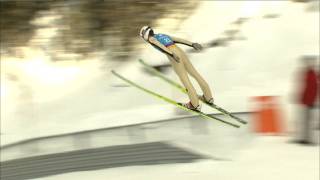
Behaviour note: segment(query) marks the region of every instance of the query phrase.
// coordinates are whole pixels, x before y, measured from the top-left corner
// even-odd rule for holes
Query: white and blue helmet
[[[143,26],[140,31],[140,35],[144,40],[148,41],[149,36],[154,34],[154,33],[153,29],[149,26]]]

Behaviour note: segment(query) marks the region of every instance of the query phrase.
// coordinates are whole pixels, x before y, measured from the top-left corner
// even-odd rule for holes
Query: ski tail
[[[178,83],[170,79],[163,75],[163,73],[159,72],[159,71],[143,61],[142,59],[139,59],[139,62],[145,67],[152,73],[162,79],[175,87],[181,91],[181,92],[186,93],[187,93],[187,90],[182,86]],[[225,115],[230,117],[234,119],[243,124],[247,124],[247,122],[243,120],[238,117],[235,116],[229,112],[215,104],[211,105],[204,103],[211,107],[219,111]]]
[[[228,122],[216,117],[207,114],[200,111],[194,111],[187,108],[181,105],[180,105],[175,101],[167,97],[161,95],[157,93],[143,87],[124,77],[116,72],[117,71],[111,70],[112,74],[124,81],[133,86],[143,91],[160,99],[176,106],[181,109],[188,111],[201,116],[204,118],[209,119],[213,119],[221,122],[227,125],[229,125],[233,127],[237,128],[241,127],[239,125]]]

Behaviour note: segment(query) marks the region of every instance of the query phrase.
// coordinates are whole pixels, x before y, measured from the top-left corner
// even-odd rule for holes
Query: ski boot
[[[183,106],[191,110],[199,112],[201,111],[201,105],[200,104],[196,107],[193,106],[191,102],[191,101],[187,103],[178,103],[178,104]]]
[[[200,100],[201,100],[207,104],[209,105],[213,105],[214,104],[214,100],[215,99],[211,98],[208,100],[203,96],[205,95],[200,95],[198,96]]]

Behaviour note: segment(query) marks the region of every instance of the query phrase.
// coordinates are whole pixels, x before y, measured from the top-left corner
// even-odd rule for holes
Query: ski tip
[[[139,58],[139,62],[144,65],[148,65],[144,60],[140,59]]]
[[[117,74],[115,70],[111,69],[113,70],[109,71],[113,74]]]
[[[145,65],[147,64],[143,61],[145,60],[140,59],[138,60],[141,64],[145,64]]]
[[[116,70],[111,70],[110,72],[115,76],[120,77],[122,76],[115,71]]]

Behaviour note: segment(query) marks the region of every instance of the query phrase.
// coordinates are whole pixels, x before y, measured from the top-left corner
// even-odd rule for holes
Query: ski
[[[161,95],[157,93],[143,87],[133,82],[119,74],[116,71],[112,70],[112,74],[129,84],[145,92],[171,104],[174,105],[179,108],[192,113],[195,114],[202,116],[202,117],[207,119],[216,120],[228,125],[232,126],[236,128],[239,128],[240,126],[223,120],[219,118],[207,114],[200,111],[194,111],[187,108],[181,105],[177,102],[167,97]]]
[[[142,59],[139,59],[139,62],[145,67],[152,73],[161,79],[172,85],[184,93],[187,94],[187,92],[185,88],[183,87],[178,83],[170,79],[163,75],[163,73],[159,72],[159,71],[143,61]],[[215,104],[211,105],[203,101],[203,103],[219,111],[225,115],[230,117],[234,119],[243,124],[247,124],[247,122],[243,120],[238,117],[235,116],[229,112]]]

